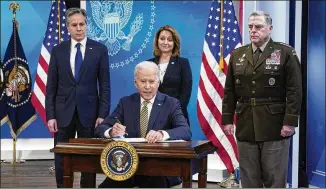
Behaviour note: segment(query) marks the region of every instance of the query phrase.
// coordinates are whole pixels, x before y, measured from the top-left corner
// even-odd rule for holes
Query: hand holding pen
[[[115,116],[116,122],[117,123],[115,123],[110,131],[110,136],[113,137],[121,137],[125,135],[129,136],[128,135],[128,133],[126,131],[126,126],[122,125],[118,118],[116,117]]]

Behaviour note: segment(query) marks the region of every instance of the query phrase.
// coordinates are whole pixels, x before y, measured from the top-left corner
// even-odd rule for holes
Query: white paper
[[[147,142],[145,138],[111,138],[115,141],[123,141],[131,143],[136,143],[136,142],[140,143],[144,143]],[[184,140],[168,140],[164,141],[157,142],[160,143],[167,143],[182,142],[187,142]]]
[[[123,141],[132,143],[133,142],[147,142],[145,138],[111,138],[115,141]]]

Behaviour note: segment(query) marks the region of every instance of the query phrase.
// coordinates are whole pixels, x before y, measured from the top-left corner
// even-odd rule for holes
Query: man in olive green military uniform
[[[226,135],[233,135],[235,130],[238,143],[240,174],[242,187],[258,188],[265,187],[282,188],[286,186],[290,137],[295,134],[295,129],[298,125],[298,119],[300,111],[302,98],[302,86],[300,64],[295,52],[293,48],[286,44],[273,41],[270,36],[272,31],[272,20],[268,13],[258,11],[252,13],[249,18],[249,31],[251,44],[239,48],[234,50],[231,55],[227,75],[222,110],[222,123],[224,126],[224,131]],[[236,130],[233,124],[234,112],[236,115]]]

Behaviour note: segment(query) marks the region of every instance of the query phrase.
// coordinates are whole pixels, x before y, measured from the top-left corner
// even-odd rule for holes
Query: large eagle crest
[[[115,168],[119,171],[124,170],[127,165],[128,165],[127,158],[125,153],[121,151],[116,151],[118,152],[112,153],[111,157],[112,155],[112,162]]]
[[[138,14],[134,20],[131,24],[130,29],[130,33],[126,36],[122,30],[126,25],[131,17],[132,11],[133,1],[105,1],[90,1],[92,11],[92,15],[93,19],[96,24],[102,31],[102,32],[98,38],[94,33],[92,37],[96,40],[106,41],[106,44],[109,49],[109,54],[112,56],[118,53],[121,47],[126,51],[130,51],[130,47],[134,36],[141,30],[143,22],[143,14]],[[124,40],[126,41],[121,45],[117,39]],[[90,33],[92,34],[92,30]]]

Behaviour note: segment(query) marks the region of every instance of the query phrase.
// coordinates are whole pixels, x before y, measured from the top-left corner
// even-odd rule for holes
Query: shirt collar
[[[259,47],[261,50],[261,52],[263,52],[265,47],[266,47],[267,44],[270,40],[271,39],[267,40],[264,44]],[[255,52],[258,47],[257,47],[252,43],[253,54]]]
[[[150,100],[148,101],[152,104],[153,104],[155,100],[156,96],[156,95]],[[141,100],[141,106],[145,100],[140,96]]]
[[[71,47],[74,48],[75,48],[76,44],[79,43],[80,43],[82,47],[85,47],[86,46],[87,38],[86,36],[82,41],[78,42],[75,40],[71,38]]]

